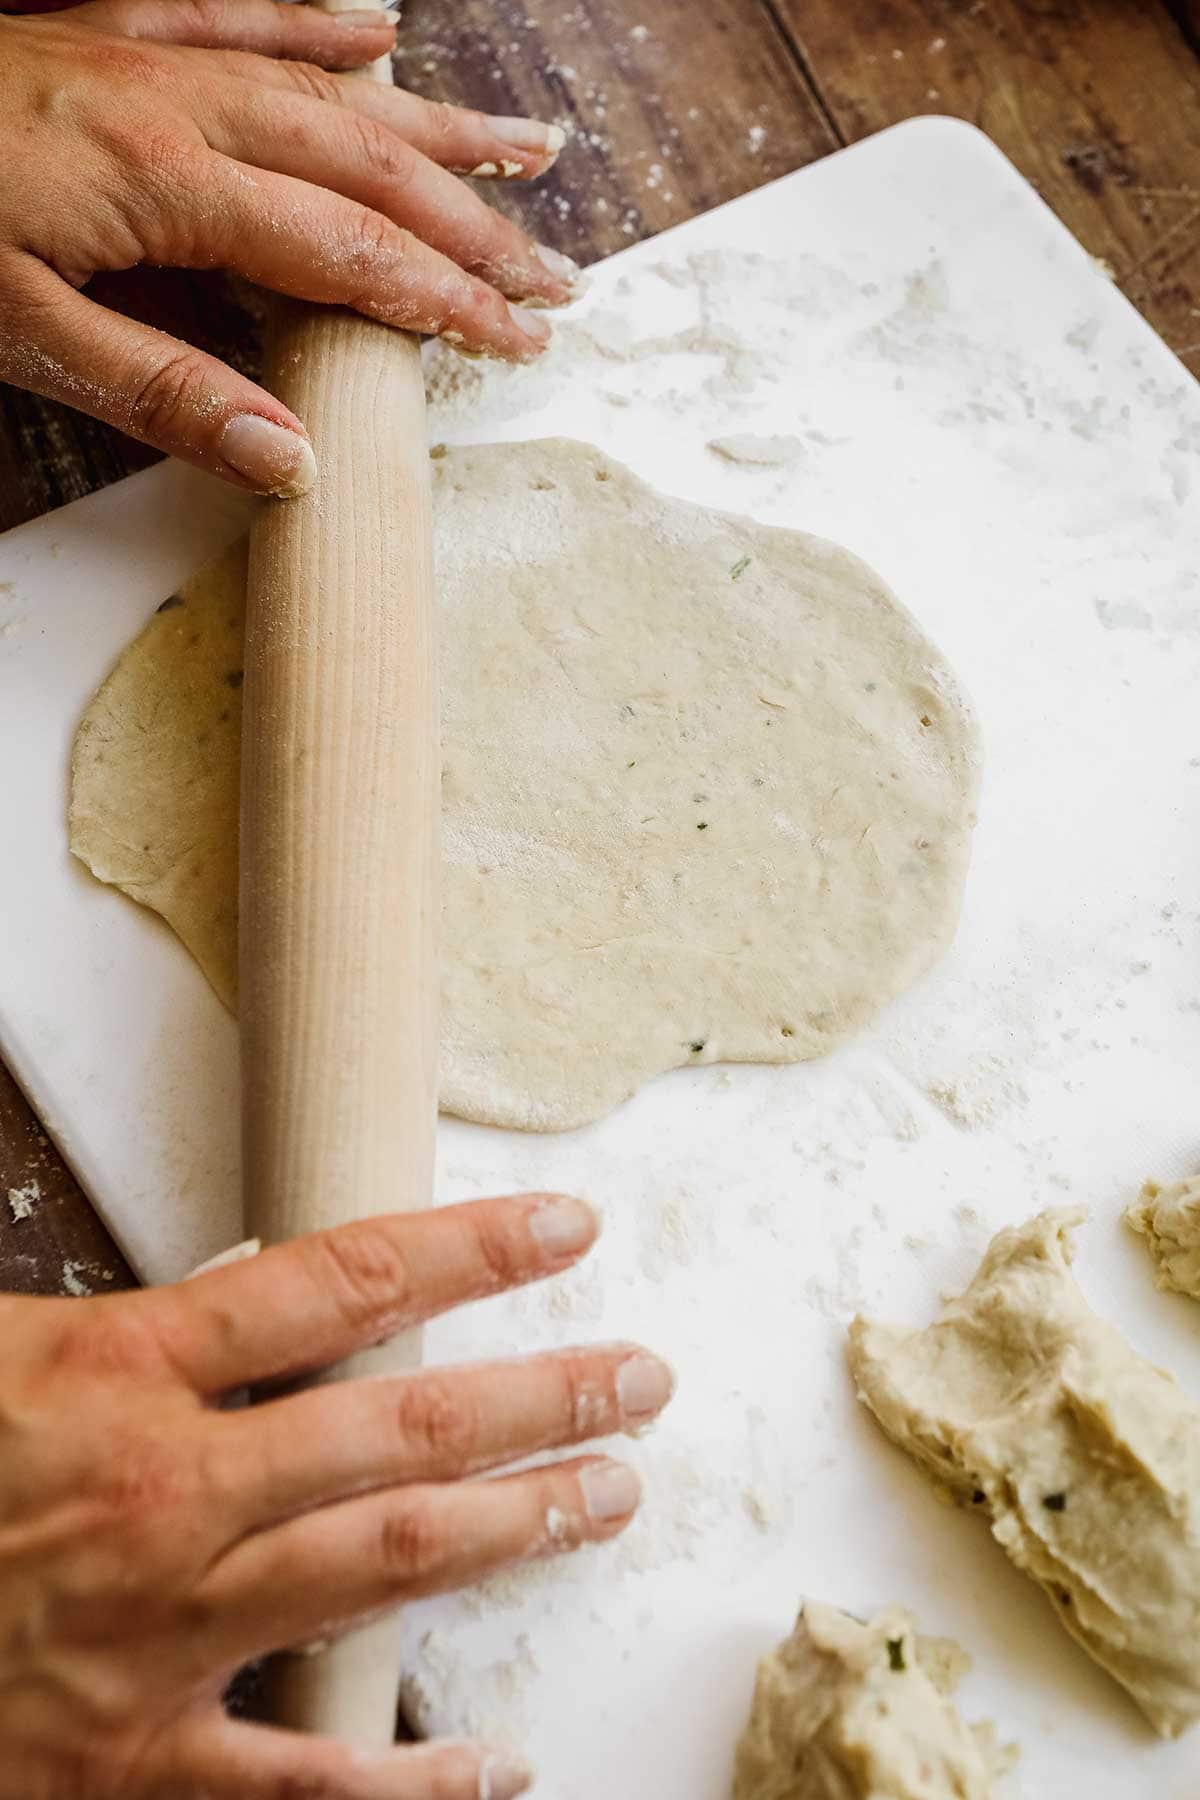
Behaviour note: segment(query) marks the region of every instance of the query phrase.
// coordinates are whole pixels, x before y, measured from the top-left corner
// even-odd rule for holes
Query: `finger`
[[[282,0],[176,0],[93,0],[72,10],[73,21],[127,37],[193,47],[234,49],[267,57],[300,59],[330,70],[354,70],[389,52],[395,41],[397,25],[395,14],[376,7],[334,13],[308,5],[287,4]]]
[[[413,232],[417,238],[511,298],[534,298],[556,306],[570,301],[580,271],[575,264],[557,251],[536,245],[524,232],[389,126],[346,109],[332,109],[315,99],[238,82],[219,88],[199,119],[211,146],[234,161],[334,191]]]
[[[218,1719],[206,1717],[163,1746],[163,1792],[178,1800],[282,1800],[283,1795],[321,1797],[325,1800],[481,1800],[514,1800],[530,1786],[531,1772],[523,1760],[506,1748],[469,1743],[439,1742],[374,1753],[359,1752],[332,1740],[243,1723],[222,1716]]]
[[[0,332],[0,378],[76,407],[155,448],[207,470],[246,490],[288,496],[306,491],[316,478],[316,459],[299,420],[274,397],[221,362],[172,337],[96,304],[32,257],[23,257],[4,284],[21,305],[20,332]]]
[[[202,234],[189,238],[171,255],[174,262],[229,268],[258,285],[305,300],[345,306],[389,325],[442,337],[467,351],[518,362],[533,360],[545,350],[551,331],[544,318],[511,304],[496,290],[379,213],[324,188],[207,153],[196,172],[200,186],[181,195],[182,219],[203,218]]]
[[[418,1214],[382,1216],[306,1237],[175,1287],[151,1291],[140,1297],[151,1323],[170,1350],[172,1360],[206,1395],[326,1366],[460,1304],[542,1279],[568,1268],[594,1243],[598,1230],[597,1216],[584,1202],[564,1196],[531,1194],[478,1201]]]
[[[669,1366],[633,1345],[551,1353],[514,1361],[328,1386],[221,1417],[219,1424],[232,1466],[250,1473],[238,1483],[244,1530],[260,1529],[310,1508],[388,1486],[455,1479],[619,1431],[639,1429],[654,1420],[671,1396],[674,1384]]]
[[[208,1616],[213,1654],[235,1660],[336,1635],[361,1620],[418,1597],[465,1587],[502,1568],[610,1539],[626,1527],[640,1502],[640,1482],[630,1467],[593,1457],[494,1479],[390,1490],[307,1513],[279,1527],[243,1540],[215,1562],[198,1593]]]
[[[485,178],[533,177],[547,172],[565,144],[563,127],[524,117],[492,116],[467,108],[426,100],[403,89],[384,84],[342,80],[310,65],[229,54],[221,59],[226,71],[265,87],[342,107],[399,133],[412,147],[454,173]]]

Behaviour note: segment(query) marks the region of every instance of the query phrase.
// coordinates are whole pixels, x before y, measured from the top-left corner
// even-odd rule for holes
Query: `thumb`
[[[31,257],[15,289],[17,327],[0,337],[0,378],[73,406],[158,449],[256,493],[290,497],[307,492],[317,479],[317,461],[300,420],[263,388],[245,379],[224,363],[167,334],[102,307]]]

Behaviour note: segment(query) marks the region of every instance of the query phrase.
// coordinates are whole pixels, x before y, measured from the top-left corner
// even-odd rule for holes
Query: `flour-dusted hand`
[[[534,177],[548,169],[563,141],[559,127],[445,107],[348,74],[388,51],[395,21],[377,10],[336,14],[274,0],[93,0],[66,13],[0,20],[0,378],[76,406],[153,445],[256,491],[294,494],[312,484],[316,465],[301,422],[262,389],[198,349],[102,306],[82,291],[94,274],[145,265],[230,270],[281,294],[348,306],[388,324],[445,336],[465,349],[520,361],[540,355],[551,333],[541,314],[515,302],[554,306],[568,301],[577,272],[570,260],[535,243],[464,184],[461,175]]]
[[[561,1196],[525,1195],[342,1227],[159,1291],[81,1301],[0,1299],[0,1800],[276,1800],[302,1794],[338,1800],[499,1800],[524,1791],[529,1776],[504,1753],[464,1744],[429,1745],[368,1757],[328,1741],[231,1721],[220,1708],[221,1691],[237,1664],[275,1649],[330,1637],[401,1601],[467,1583],[499,1567],[611,1538],[631,1519],[639,1483],[626,1465],[593,1455],[496,1475],[506,1464],[650,1421],[672,1391],[667,1367],[632,1345],[567,1351],[510,1362],[327,1385],[229,1411],[215,1405],[225,1392],[319,1368],[450,1308],[566,1269],[592,1244],[597,1226],[590,1208]]]

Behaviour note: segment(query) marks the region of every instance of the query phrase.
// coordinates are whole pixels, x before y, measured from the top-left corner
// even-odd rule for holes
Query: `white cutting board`
[[[435,384],[434,434],[447,439],[570,434],[593,440],[669,491],[842,539],[878,566],[960,670],[981,714],[989,761],[960,938],[940,969],[851,1047],[822,1063],[785,1070],[703,1069],[666,1076],[598,1126],[562,1137],[526,1137],[442,1122],[439,1198],[521,1186],[579,1188],[605,1208],[607,1235],[584,1271],[553,1289],[489,1303],[434,1328],[430,1353],[451,1358],[599,1337],[643,1336],[674,1357],[682,1385],[667,1424],[630,1451],[648,1481],[645,1514],[620,1546],[410,1610],[402,1625],[411,1706],[435,1727],[509,1732],[534,1754],[548,1800],[726,1800],[731,1747],[747,1706],[755,1657],[786,1630],[805,1591],[860,1611],[898,1599],[976,1655],[962,1704],[1024,1745],[1011,1792],[1032,1800],[1196,1800],[1200,1740],[1160,1746],[971,1519],[944,1511],[854,1407],[842,1365],[843,1322],[858,1305],[917,1320],[970,1274],[991,1231],[1046,1204],[1093,1203],[1078,1265],[1093,1300],[1200,1394],[1200,1308],[1158,1294],[1117,1214],[1143,1178],[1200,1166],[1200,395],[1193,381],[991,145],[965,126],[931,119],[902,126],[603,264],[553,363],[523,372],[473,366]],[[169,1278],[238,1237],[235,1030],[169,932],[71,863],[62,830],[68,750],[78,711],[120,648],[176,581],[241,525],[242,504],[209,481],[167,467],[135,478],[0,540],[0,841],[13,856],[0,881],[0,1044],[125,1248],[148,1277]],[[767,469],[722,461],[707,440],[746,433],[795,437],[795,461]]]

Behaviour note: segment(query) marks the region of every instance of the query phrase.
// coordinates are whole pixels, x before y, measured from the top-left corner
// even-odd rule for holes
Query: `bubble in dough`
[[[658,1072],[701,1061],[793,1062],[821,1055],[851,1036],[928,969],[949,944],[959,912],[978,785],[977,727],[948,666],[876,574],[835,544],[662,497],[594,448],[554,439],[437,451],[433,471],[443,728],[444,861],[441,1108],[473,1120],[542,1131],[572,1128],[603,1115]],[[70,846],[95,874],[160,912],[188,945],[226,1005],[236,1005],[236,828],[245,553],[238,545],[168,600],[119,662],[85,713],[74,746]]]

